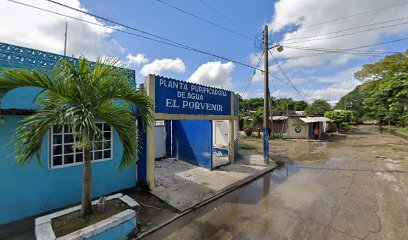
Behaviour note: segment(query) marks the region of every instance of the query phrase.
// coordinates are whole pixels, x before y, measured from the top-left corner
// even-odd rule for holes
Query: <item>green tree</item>
[[[408,120],[407,112],[408,104],[407,90],[408,88],[407,82],[408,64],[408,50],[404,53],[400,53],[387,56],[383,59],[373,64],[367,64],[363,66],[361,70],[355,73],[356,78],[364,82],[361,92],[365,93],[364,97],[363,112],[369,117],[377,119],[381,121],[387,121],[394,124],[405,126]]]
[[[240,101],[240,107],[239,105],[240,112],[247,111],[256,111],[258,108],[263,106],[264,102],[263,98],[252,98],[250,99],[242,99],[241,103]]]
[[[408,51],[403,53],[399,53],[387,56],[383,59],[373,64],[364,64],[361,70],[355,73],[355,78],[363,82],[381,80],[385,79],[387,77],[397,76],[403,73],[408,73]]]
[[[309,106],[307,102],[303,100],[299,101],[295,101],[294,104],[294,108],[293,110],[299,111],[303,111]]]
[[[346,126],[355,122],[354,112],[349,110],[345,111],[345,110],[341,111],[329,111],[324,114],[324,116],[332,120],[340,127],[346,127]]]
[[[323,116],[325,113],[326,112],[331,110],[331,106],[327,101],[319,99],[317,99],[310,105],[305,109],[306,114],[310,116]]]
[[[336,109],[349,110],[354,111],[356,118],[359,119],[366,115],[364,108],[364,103],[365,99],[369,96],[369,92],[372,89],[368,90],[367,91],[368,86],[366,85],[359,85],[361,86],[357,86],[354,90],[350,92],[346,95],[342,97],[336,105],[335,107]]]
[[[255,129],[263,126],[263,107],[259,107],[255,112],[250,115],[250,116],[252,119],[251,127]]]
[[[275,100],[275,105],[273,106],[273,110],[279,111],[294,110],[294,107],[295,103],[292,98],[280,98]]]
[[[388,121],[391,123],[400,125],[404,127],[408,120],[408,72],[403,74],[387,77],[379,82],[378,87],[373,91],[372,91],[370,96],[365,99],[365,107],[368,115],[381,121]]]
[[[64,60],[60,61],[59,65],[52,74],[44,74],[35,70],[31,71],[24,69],[3,69],[0,74],[0,95],[21,87],[34,87],[43,90],[35,97],[40,107],[35,114],[24,119],[22,126],[18,127],[12,140],[15,144],[14,150],[16,163],[20,166],[27,164],[36,156],[39,161],[42,142],[50,128],[54,126],[58,127],[67,126],[71,128],[74,138],[78,140],[74,148],[84,151],[84,162],[81,216],[92,214],[91,196],[92,190],[92,179],[91,152],[94,141],[106,142],[101,131],[95,124],[95,119],[104,121],[116,130],[123,148],[123,153],[119,168],[122,169],[138,160],[139,148],[135,113],[130,109],[134,106],[138,107],[144,128],[153,120],[153,109],[152,102],[146,94],[130,86],[118,61],[112,58],[101,59],[97,61],[93,67],[85,58],[81,58],[76,67]]]

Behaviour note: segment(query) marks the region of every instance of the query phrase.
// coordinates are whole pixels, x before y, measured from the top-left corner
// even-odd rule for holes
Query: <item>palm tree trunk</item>
[[[92,214],[92,197],[91,199],[92,193],[92,168],[91,164],[92,156],[92,152],[88,150],[84,150],[84,162],[83,183],[82,201],[81,212],[81,216],[84,217],[84,216]]]

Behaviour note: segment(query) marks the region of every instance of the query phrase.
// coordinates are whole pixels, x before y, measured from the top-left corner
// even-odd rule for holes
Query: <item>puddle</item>
[[[350,221],[356,221],[350,231],[358,231],[366,227],[370,229],[370,222],[366,219],[375,219],[370,213],[375,212],[376,201],[374,196],[378,193],[378,189],[386,191],[391,190],[396,193],[404,193],[396,184],[398,177],[380,170],[385,168],[392,169],[398,167],[394,162],[387,161],[390,157],[388,143],[397,141],[394,137],[388,134],[384,136],[366,131],[358,131],[342,142],[311,142],[287,140],[283,141],[270,141],[272,159],[285,159],[289,164],[284,167],[266,175],[178,219],[162,229],[147,237],[146,239],[270,239],[272,235],[274,239],[329,239],[333,237],[327,232],[322,232],[322,227],[337,216],[339,220],[335,223],[342,227]],[[260,144],[253,140],[243,140],[244,144]],[[396,155],[391,158],[401,160],[404,156]],[[347,195],[352,189],[353,183],[355,186],[353,194]],[[338,208],[338,204],[345,204],[345,208]],[[376,184],[366,184],[374,182],[381,184],[382,189]],[[378,158],[374,156],[387,156],[387,158]],[[404,162],[403,169],[408,168]],[[364,203],[356,207],[356,203]]]

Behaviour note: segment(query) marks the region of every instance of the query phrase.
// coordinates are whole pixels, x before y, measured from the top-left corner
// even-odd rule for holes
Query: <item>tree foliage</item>
[[[341,111],[329,111],[324,114],[324,116],[332,120],[340,127],[344,127],[355,122],[354,111],[348,110],[345,110]]]
[[[306,101],[302,100],[300,101],[295,101],[294,104],[294,109],[292,110],[300,111],[304,111],[309,105]]]
[[[406,126],[408,121],[408,52],[400,53],[388,56],[376,63],[364,65],[361,70],[355,73],[355,77],[364,83],[343,97],[337,105],[337,107],[342,109],[346,108],[355,111],[356,117],[359,118],[366,117],[376,119],[385,122],[402,126]]]
[[[305,101],[301,100],[302,101],[295,101],[291,98],[279,98],[277,99],[271,96],[271,101],[270,99],[272,109],[278,111],[294,110],[299,111],[304,111],[308,105],[309,104]],[[263,98],[257,98],[245,99],[241,98],[239,98],[240,102],[240,106],[239,107],[241,112],[245,110],[246,111],[257,111],[259,107],[263,107]]]
[[[332,108],[330,104],[326,101],[321,99],[317,99],[310,105],[305,109],[306,114],[310,116],[323,116],[325,113],[326,112],[331,110]]]
[[[263,107],[264,102],[263,98],[258,98],[244,99],[240,98],[240,104],[239,106],[240,112],[247,111],[256,111],[259,107]]]

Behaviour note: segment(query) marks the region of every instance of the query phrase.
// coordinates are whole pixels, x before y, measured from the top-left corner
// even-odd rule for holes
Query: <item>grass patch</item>
[[[246,144],[240,144],[238,145],[239,149],[244,150],[257,150],[257,147],[252,145]]]
[[[271,140],[278,140],[279,142],[279,140],[283,141],[287,139],[281,136],[274,136],[276,137],[271,137]]]
[[[408,137],[408,127],[402,128],[403,127],[389,126],[384,126],[384,128],[392,130],[398,133],[407,137]]]
[[[404,127],[406,128],[400,128],[396,131],[399,133],[404,135],[408,137],[408,127]]]
[[[240,138],[245,139],[259,139],[259,137],[258,136],[254,136],[250,135],[252,136],[243,135],[241,136],[240,137]]]
[[[285,167],[286,161],[281,159],[276,159],[278,160],[275,160],[276,165],[277,163],[278,168],[282,168],[284,165]]]
[[[97,205],[93,205],[93,214],[83,219],[80,214],[80,210],[66,215],[61,216],[52,220],[52,226],[55,234],[57,238],[68,234],[103,220],[108,218],[118,213],[130,208],[127,204],[122,201],[117,199],[113,199],[105,202],[105,210],[102,214],[97,212]]]

